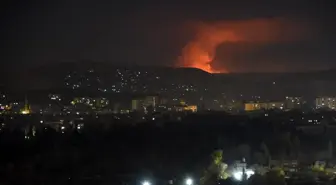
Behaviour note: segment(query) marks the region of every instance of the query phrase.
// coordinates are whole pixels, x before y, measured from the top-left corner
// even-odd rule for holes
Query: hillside
[[[272,96],[276,97],[289,95],[304,96],[312,96],[327,95],[332,96],[336,95],[336,69],[295,73],[252,73],[210,74],[197,68],[178,68],[155,66],[118,66],[106,63],[82,62],[70,62],[64,63],[52,64],[34,67],[24,71],[16,72],[14,77],[6,78],[2,78],[5,80],[4,87],[10,91],[23,91],[59,89],[57,90],[68,89],[73,84],[82,83],[86,82],[91,87],[81,88],[77,90],[82,92],[91,91],[97,91],[97,89],[105,89],[109,90],[117,85],[127,84],[130,87],[124,87],[123,92],[149,93],[166,92],[178,92],[177,88],[188,86],[198,88],[193,90],[199,94],[205,91],[211,96],[216,94],[227,93],[232,95],[245,94],[263,96]]]

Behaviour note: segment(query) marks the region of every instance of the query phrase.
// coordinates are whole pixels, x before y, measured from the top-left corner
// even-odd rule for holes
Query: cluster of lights
[[[77,89],[83,87],[91,87],[91,83],[93,82],[94,83],[100,84],[100,80],[99,77],[93,78],[95,79],[91,78],[85,74],[79,74],[75,71],[72,72],[72,73],[66,76],[64,80],[65,80],[65,85],[73,89]],[[91,69],[86,72],[90,73],[94,73],[94,71],[95,70]]]
[[[191,92],[195,92],[197,91],[197,87],[191,84],[190,85],[186,84],[173,84],[175,83],[171,84],[171,89],[169,90],[174,91],[178,91]],[[165,91],[167,91],[167,88],[164,88]],[[163,90],[163,88],[160,89]]]
[[[234,179],[238,181],[242,181],[243,179],[243,172],[241,171],[237,171],[233,173],[233,175]],[[246,170],[245,175],[246,173],[246,177],[247,179],[250,178],[253,174],[254,176],[254,171],[252,170]]]
[[[189,178],[186,178],[184,182],[185,185],[193,185],[194,183],[193,184],[193,179]],[[143,185],[152,185],[152,183],[150,181],[146,180],[141,183]]]
[[[139,91],[148,91],[147,86],[141,85],[145,83],[140,83],[140,81],[145,80],[160,80],[163,78],[156,74],[148,74],[150,73],[145,71],[143,72],[139,71],[135,71],[127,69],[116,69],[115,74],[116,79],[117,83],[112,85],[112,88],[102,87],[103,86],[96,87],[98,91],[105,92],[110,91],[117,93],[128,91],[136,92]],[[97,75],[92,79],[92,74],[88,75],[88,73],[92,73],[96,72],[92,69],[88,69],[87,73],[80,74],[75,71],[65,77],[64,80],[65,85],[73,89],[78,89],[82,87],[90,87],[94,84],[91,83],[102,84],[100,79]],[[160,87],[159,90],[166,92],[170,90],[174,91],[193,92],[197,92],[197,87],[192,84],[172,84],[171,83],[172,87]]]
[[[75,90],[83,87],[86,88],[92,87],[99,91],[104,92],[112,92],[116,93],[127,92],[146,92],[150,91],[167,92],[173,91],[176,93],[186,93],[195,92],[199,89],[193,84],[171,84],[167,86],[162,86],[159,84],[156,89],[149,89],[149,86],[142,84],[149,84],[155,80],[156,82],[162,80],[162,76],[152,73],[144,71],[140,71],[129,69],[119,69],[121,68],[115,70],[115,84],[111,84],[111,86],[106,86],[102,85],[100,77],[92,74],[96,72],[92,69],[89,69],[85,72],[74,71],[68,74],[64,79],[64,84],[68,87]],[[147,83],[148,80],[150,83]],[[181,95],[184,96],[184,94]]]
[[[60,95],[50,94],[49,97],[51,100],[56,100],[61,101],[61,99]]]
[[[82,98],[75,98],[73,101],[69,102],[73,105],[80,104],[84,104],[88,106],[90,106],[94,108],[99,107],[104,107],[108,105],[109,104],[109,100],[106,98],[95,98],[97,99],[85,97],[80,97]]]

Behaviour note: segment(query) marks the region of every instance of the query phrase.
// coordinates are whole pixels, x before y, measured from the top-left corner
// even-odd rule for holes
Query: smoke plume
[[[234,42],[232,43],[241,42],[263,43],[282,42],[286,42],[301,39],[303,35],[303,26],[285,19],[277,18],[270,19],[261,19],[242,21],[224,21],[204,23],[205,22],[200,22],[193,24],[193,28],[196,32],[194,39],[187,43],[183,49],[181,55],[178,59],[177,66],[180,67],[195,67],[211,73],[229,73],[228,69],[224,67],[219,69],[214,69],[212,65],[216,54],[216,48],[220,45],[227,42]],[[223,61],[224,65],[225,67],[225,61]]]

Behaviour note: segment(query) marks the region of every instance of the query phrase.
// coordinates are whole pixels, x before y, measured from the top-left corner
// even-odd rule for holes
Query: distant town
[[[202,181],[210,174],[202,172],[206,165],[201,162],[211,155],[214,161],[223,171],[216,179],[223,180],[229,177],[243,182],[255,174],[263,175],[268,172],[275,172],[283,178],[292,179],[305,168],[317,174],[321,172],[329,178],[336,172],[333,149],[335,140],[336,118],[336,94],[332,86],[334,82],[330,75],[330,71],[295,74],[210,74],[200,70],[189,68],[133,67],[96,68],[91,65],[75,64],[81,67],[52,67],[53,70],[45,68],[33,71],[26,84],[12,83],[1,88],[0,101],[0,146],[6,151],[1,154],[5,161],[0,169],[7,173],[14,169],[13,178],[30,172],[36,174],[23,178],[29,181],[46,182],[45,175],[50,182],[58,179],[60,183],[73,182],[79,183],[91,181],[96,183],[101,181],[128,184],[138,184],[130,181],[140,178],[147,178],[142,184],[151,185],[150,179],[176,185],[176,178],[181,178],[177,172],[184,174],[193,174],[194,178],[185,179],[187,184],[210,184]],[[66,170],[70,166],[82,170],[60,172],[55,175],[54,170]],[[19,151],[29,152],[29,157]],[[299,177],[305,179],[306,172]],[[24,162],[15,162],[20,158]],[[85,159],[93,163],[86,164]],[[72,161],[81,161],[74,165]],[[216,160],[226,163],[216,163]],[[19,182],[24,179],[14,179]],[[55,160],[53,164],[49,159]]]
[[[228,114],[249,116],[256,115],[270,116],[274,113],[286,114],[294,110],[299,112],[300,116],[293,117],[282,121],[293,122],[298,125],[306,124],[310,125],[319,124],[324,121],[333,122],[335,118],[322,115],[322,111],[333,111],[336,107],[336,95],[332,96],[333,89],[320,86],[331,82],[329,78],[322,81],[329,72],[323,73],[318,71],[318,78],[312,81],[308,74],[299,74],[291,81],[304,81],[303,83],[293,84],[285,83],[293,74],[235,74],[228,76],[217,74],[210,74],[197,69],[188,68],[180,69],[157,67],[112,67],[108,69],[104,64],[88,63],[66,63],[59,67],[49,66],[37,70],[33,70],[35,75],[39,73],[46,75],[39,78],[52,79],[48,84],[52,87],[45,88],[37,83],[23,90],[14,93],[10,90],[4,88],[0,95],[0,115],[13,117],[23,115],[28,115],[39,117],[38,122],[46,124],[51,123],[61,126],[65,123],[83,119],[88,116],[92,116],[96,118],[112,115],[111,119],[133,123],[148,121],[171,121],[182,120],[185,115],[208,112],[224,112]],[[242,82],[240,78],[251,76]],[[318,89],[305,90],[314,87]],[[33,74],[30,80],[34,79]],[[317,75],[312,72],[312,76]]]

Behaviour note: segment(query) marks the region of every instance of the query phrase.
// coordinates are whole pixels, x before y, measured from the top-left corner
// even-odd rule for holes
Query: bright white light
[[[185,182],[186,184],[187,185],[192,185],[193,184],[193,180],[191,178],[187,178]]]
[[[246,170],[246,172],[247,178],[248,178],[255,174],[253,170]]]
[[[235,172],[234,171],[233,176],[236,180],[241,181],[242,180],[242,176],[243,176],[242,172],[238,171],[239,172]]]
[[[243,172],[241,171],[237,171],[233,173],[233,176],[236,180],[241,181],[243,178]],[[245,172],[247,179],[251,177],[253,174],[254,176],[254,171],[249,169],[245,171]]]
[[[63,126],[60,128],[63,130],[66,128]]]
[[[25,110],[21,111],[21,114],[25,114],[23,115],[29,114],[29,111]]]
[[[143,180],[142,185],[150,185],[152,184],[148,181],[144,181]]]

